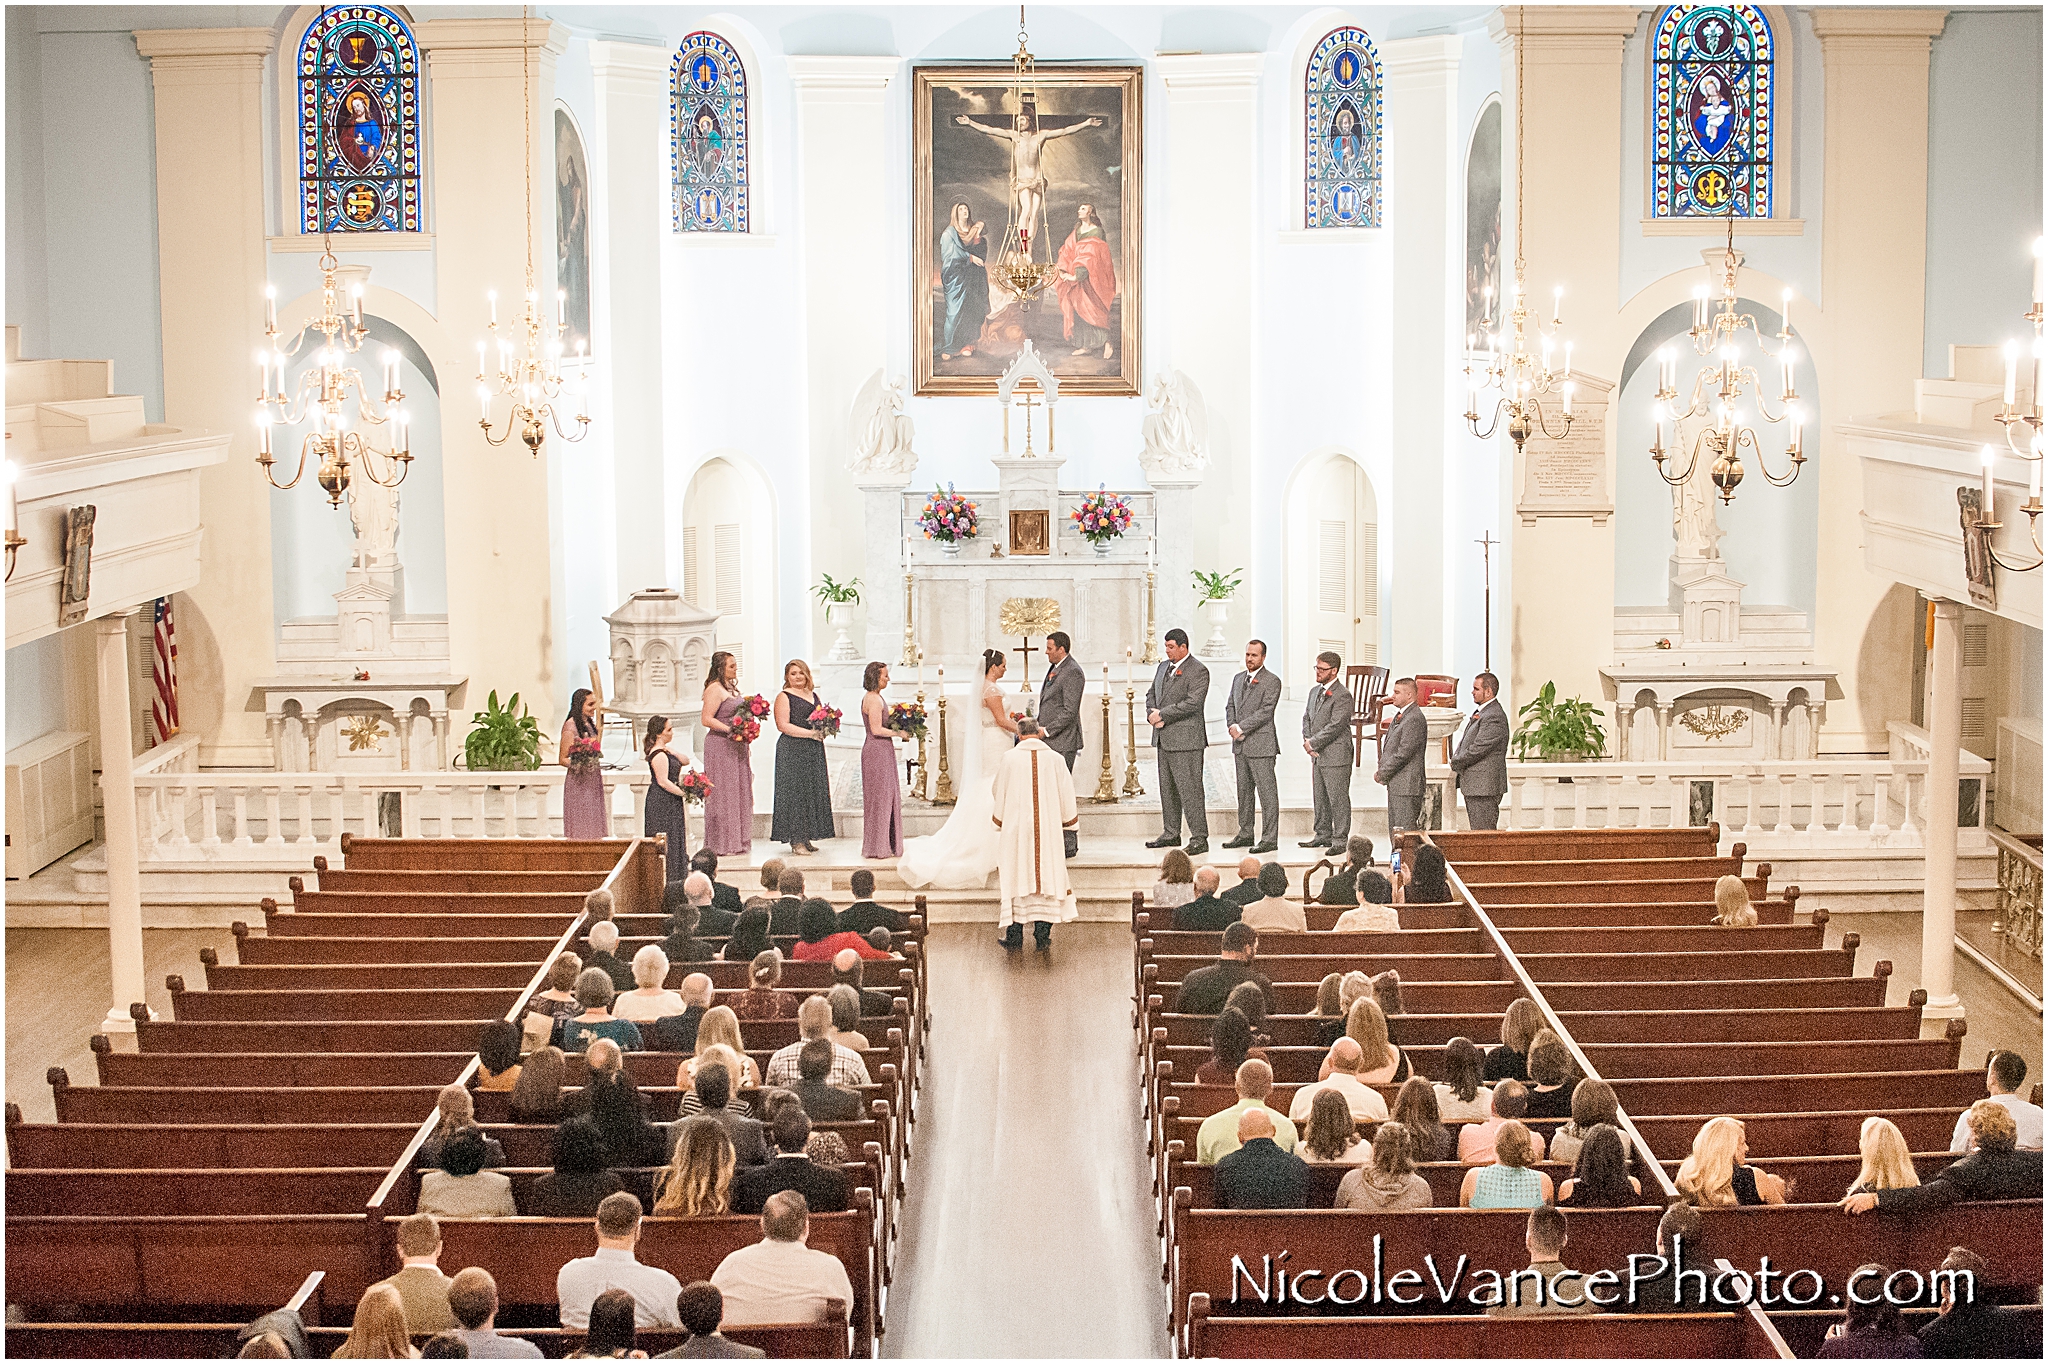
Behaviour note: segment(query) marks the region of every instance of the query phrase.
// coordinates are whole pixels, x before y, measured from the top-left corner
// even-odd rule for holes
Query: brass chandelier
[[[1036,196],[1036,212],[1020,217],[1019,194],[1013,185],[1004,234],[991,265],[991,275],[1026,308],[1051,283],[1055,272],[1043,194]],[[1034,57],[1029,50],[1024,7],[1019,5],[1018,51],[1013,55],[1010,93],[1013,119],[1030,118],[1032,134],[1037,132],[1038,106]],[[1036,254],[1043,244],[1043,260]]]
[[[2031,356],[2032,391],[2030,404],[2024,409],[2017,405],[2017,372],[2021,348],[2017,341],[2006,343],[2003,401],[1996,419],[2003,428],[2008,452],[2029,463],[2029,499],[2020,507],[2028,518],[2028,533],[2037,557],[2032,563],[2013,563],[2000,556],[1991,539],[2002,526],[1995,516],[1992,473],[1997,450],[1991,446],[1984,447],[1979,528],[1984,536],[1984,547],[1996,563],[2012,571],[2034,571],[2044,564],[2038,523],[2043,511],[2044,437],[2043,382],[2048,363],[2048,336],[2044,336],[2044,294],[2048,294],[2048,258],[2043,258],[2048,239],[2037,239],[2034,245],[2035,267],[2032,305],[2024,317],[2032,328]],[[2016,428],[2025,427],[2025,434],[2016,438]]]

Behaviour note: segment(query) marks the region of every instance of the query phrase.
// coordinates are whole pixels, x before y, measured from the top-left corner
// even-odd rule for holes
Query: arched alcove
[[[1298,696],[1313,675],[1314,655],[1332,648],[1349,664],[1377,664],[1381,640],[1378,506],[1376,491],[1364,467],[1349,449],[1334,448],[1314,452],[1301,463],[1289,484],[1285,502],[1286,646],[1276,665]]]
[[[679,576],[684,599],[721,614],[716,631],[718,645],[739,655],[741,691],[770,693],[778,682],[775,545],[776,501],[768,484],[750,460],[734,451],[719,451],[697,466],[687,484],[683,502]],[[677,681],[679,697],[694,698],[703,680],[701,674]]]

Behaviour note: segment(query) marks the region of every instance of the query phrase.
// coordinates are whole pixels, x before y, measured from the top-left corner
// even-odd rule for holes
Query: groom
[[[1064,631],[1054,631],[1046,637],[1045,652],[1050,663],[1041,685],[1037,720],[1046,746],[1061,755],[1070,774],[1084,740],[1080,713],[1085,687],[1085,675],[1081,666],[1070,658],[1070,638]],[[1078,851],[1078,830],[1072,826],[1064,830],[1064,856],[1074,858]]]

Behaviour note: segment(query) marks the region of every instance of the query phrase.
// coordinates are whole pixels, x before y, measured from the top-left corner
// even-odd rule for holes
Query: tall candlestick
[[[1133,685],[1134,676],[1133,671],[1133,659],[1134,651],[1131,646],[1126,646],[1126,687]]]
[[[919,645],[915,650],[916,679],[919,690],[923,690],[923,676],[922,672],[923,650]]]
[[[266,323],[268,331],[275,332],[277,328],[276,303],[276,290],[274,285],[266,285],[265,291],[266,299]]]
[[[1155,565],[1155,551],[1156,535],[1148,532],[1147,543],[1147,573],[1153,572]]]
[[[566,326],[566,290],[558,289],[558,307],[557,320],[558,326]]]
[[[362,308],[363,292],[361,284],[352,286],[351,293],[352,310],[354,325],[357,330],[362,330]]]
[[[489,322],[494,329],[497,322],[496,306],[497,302],[497,294],[494,289],[486,292],[489,305]]]
[[[1559,325],[1561,317],[1561,298],[1564,291],[1562,286],[1556,286],[1554,292],[1552,326]]]

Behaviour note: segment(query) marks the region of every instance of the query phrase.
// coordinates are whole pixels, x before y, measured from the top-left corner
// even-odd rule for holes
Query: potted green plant
[[[1199,570],[1190,571],[1196,591],[1198,609],[1208,616],[1211,623],[1211,634],[1200,650],[1203,657],[1225,657],[1231,652],[1225,632],[1230,601],[1242,583],[1243,569],[1210,573]]]
[[[1593,717],[1604,717],[1604,711],[1581,698],[1558,698],[1555,682],[1547,681],[1533,700],[1521,707],[1518,713],[1522,722],[1514,737],[1517,758],[1526,758],[1533,747],[1543,761],[1573,761],[1605,757],[1605,732]]]
[[[861,602],[861,578],[855,577],[843,583],[837,581],[828,573],[821,573],[821,581],[811,589],[823,605],[827,622],[837,629],[837,636],[828,658],[834,661],[850,661],[858,656],[848,633],[853,614],[853,607]]]
[[[486,710],[473,713],[473,730],[465,737],[463,751],[465,768],[474,771],[534,771],[540,767],[541,728],[528,710],[521,706],[519,694],[514,693],[504,705],[500,704],[496,690],[488,694]]]

